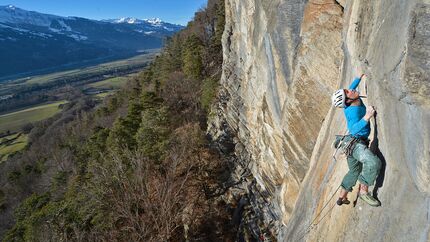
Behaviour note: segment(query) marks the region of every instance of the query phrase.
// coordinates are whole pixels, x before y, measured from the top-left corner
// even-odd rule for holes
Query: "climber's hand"
[[[367,77],[366,74],[362,73],[364,74],[361,74],[360,78],[361,80]]]
[[[363,117],[366,121],[370,121],[368,120],[372,119],[370,118],[374,116],[376,112],[373,106],[369,106],[366,111],[366,113],[364,117]]]

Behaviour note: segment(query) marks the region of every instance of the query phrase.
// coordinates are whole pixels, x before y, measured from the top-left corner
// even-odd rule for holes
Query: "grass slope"
[[[62,104],[66,103],[66,101],[61,101],[53,103],[40,105],[26,109],[1,115],[0,116],[0,133],[8,131],[13,132],[19,131],[20,128],[29,123],[34,122],[40,121],[50,117],[54,115],[61,110],[59,107]]]
[[[0,141],[0,162],[2,162],[6,160],[10,154],[13,154],[23,149],[24,149],[27,144],[28,139],[27,135],[25,135],[21,133],[17,133],[1,138]]]

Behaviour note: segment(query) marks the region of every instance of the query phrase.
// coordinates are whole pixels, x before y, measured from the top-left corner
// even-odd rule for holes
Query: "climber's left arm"
[[[349,85],[349,89],[355,90],[360,83],[360,82],[365,75],[366,74],[363,74],[359,77],[354,78],[354,79],[350,86]]]

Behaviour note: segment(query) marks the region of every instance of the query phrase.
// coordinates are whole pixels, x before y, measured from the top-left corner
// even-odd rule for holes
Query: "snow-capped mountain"
[[[0,6],[0,77],[7,75],[39,69],[86,60],[101,58],[105,56],[123,55],[123,54],[151,48],[161,48],[164,37],[173,35],[184,26],[166,23],[158,19],[141,20],[133,18],[126,18],[114,20],[99,21],[76,17],[65,17],[23,10],[12,5]]]
[[[129,17],[124,17],[119,19],[114,19],[102,20],[102,21],[121,25],[128,26],[132,28],[136,31],[142,33],[155,35],[162,34],[167,35],[170,33],[174,33],[184,28],[184,26],[169,23],[165,22],[158,18],[144,19],[143,20],[135,18]]]
[[[31,11],[27,11],[16,7],[11,5],[0,7],[0,28],[8,29],[14,31],[44,37],[46,38],[53,37],[53,34],[62,34],[72,38],[76,40],[85,40],[88,38],[82,35],[78,32],[71,29],[71,27],[64,22],[69,20],[73,21],[77,19],[73,17],[68,17],[68,18],[47,14],[42,14],[37,12]]]
[[[161,19],[157,18],[154,18],[150,19],[145,19],[143,20],[151,24],[155,25],[159,25],[164,23]]]
[[[0,6],[0,22],[4,23],[19,24],[25,24],[41,26],[49,26],[53,20],[61,19],[61,17],[53,15],[47,14],[43,14],[36,12],[23,10],[12,5],[6,6]]]
[[[117,23],[121,23],[136,24],[142,23],[142,21],[136,18],[124,17],[123,18],[117,19],[107,20],[103,20],[107,22]]]
[[[155,25],[159,25],[163,23],[161,19],[157,18],[140,20],[140,19],[129,17],[125,17],[117,19],[112,19],[102,20],[102,21],[114,23],[119,23],[138,24],[142,24],[146,23]]]
[[[162,25],[163,24],[170,24],[164,22],[160,19],[159,18],[145,19],[141,20],[136,18],[128,17],[122,17],[124,18],[114,19],[102,20],[102,21],[114,23],[119,23],[138,24],[149,24],[155,27],[158,27]],[[180,27],[182,26],[178,25],[176,25]]]

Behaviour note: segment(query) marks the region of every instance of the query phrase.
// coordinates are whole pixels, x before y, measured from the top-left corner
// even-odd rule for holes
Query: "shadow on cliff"
[[[381,167],[380,172],[376,180],[375,185],[373,191],[373,197],[375,198],[382,204],[378,197],[378,191],[383,185],[385,177],[386,163],[386,161],[382,153],[379,148],[378,129],[376,118],[377,115],[375,113],[374,122],[374,130],[373,139],[371,143],[370,144],[370,149],[381,161]]]

